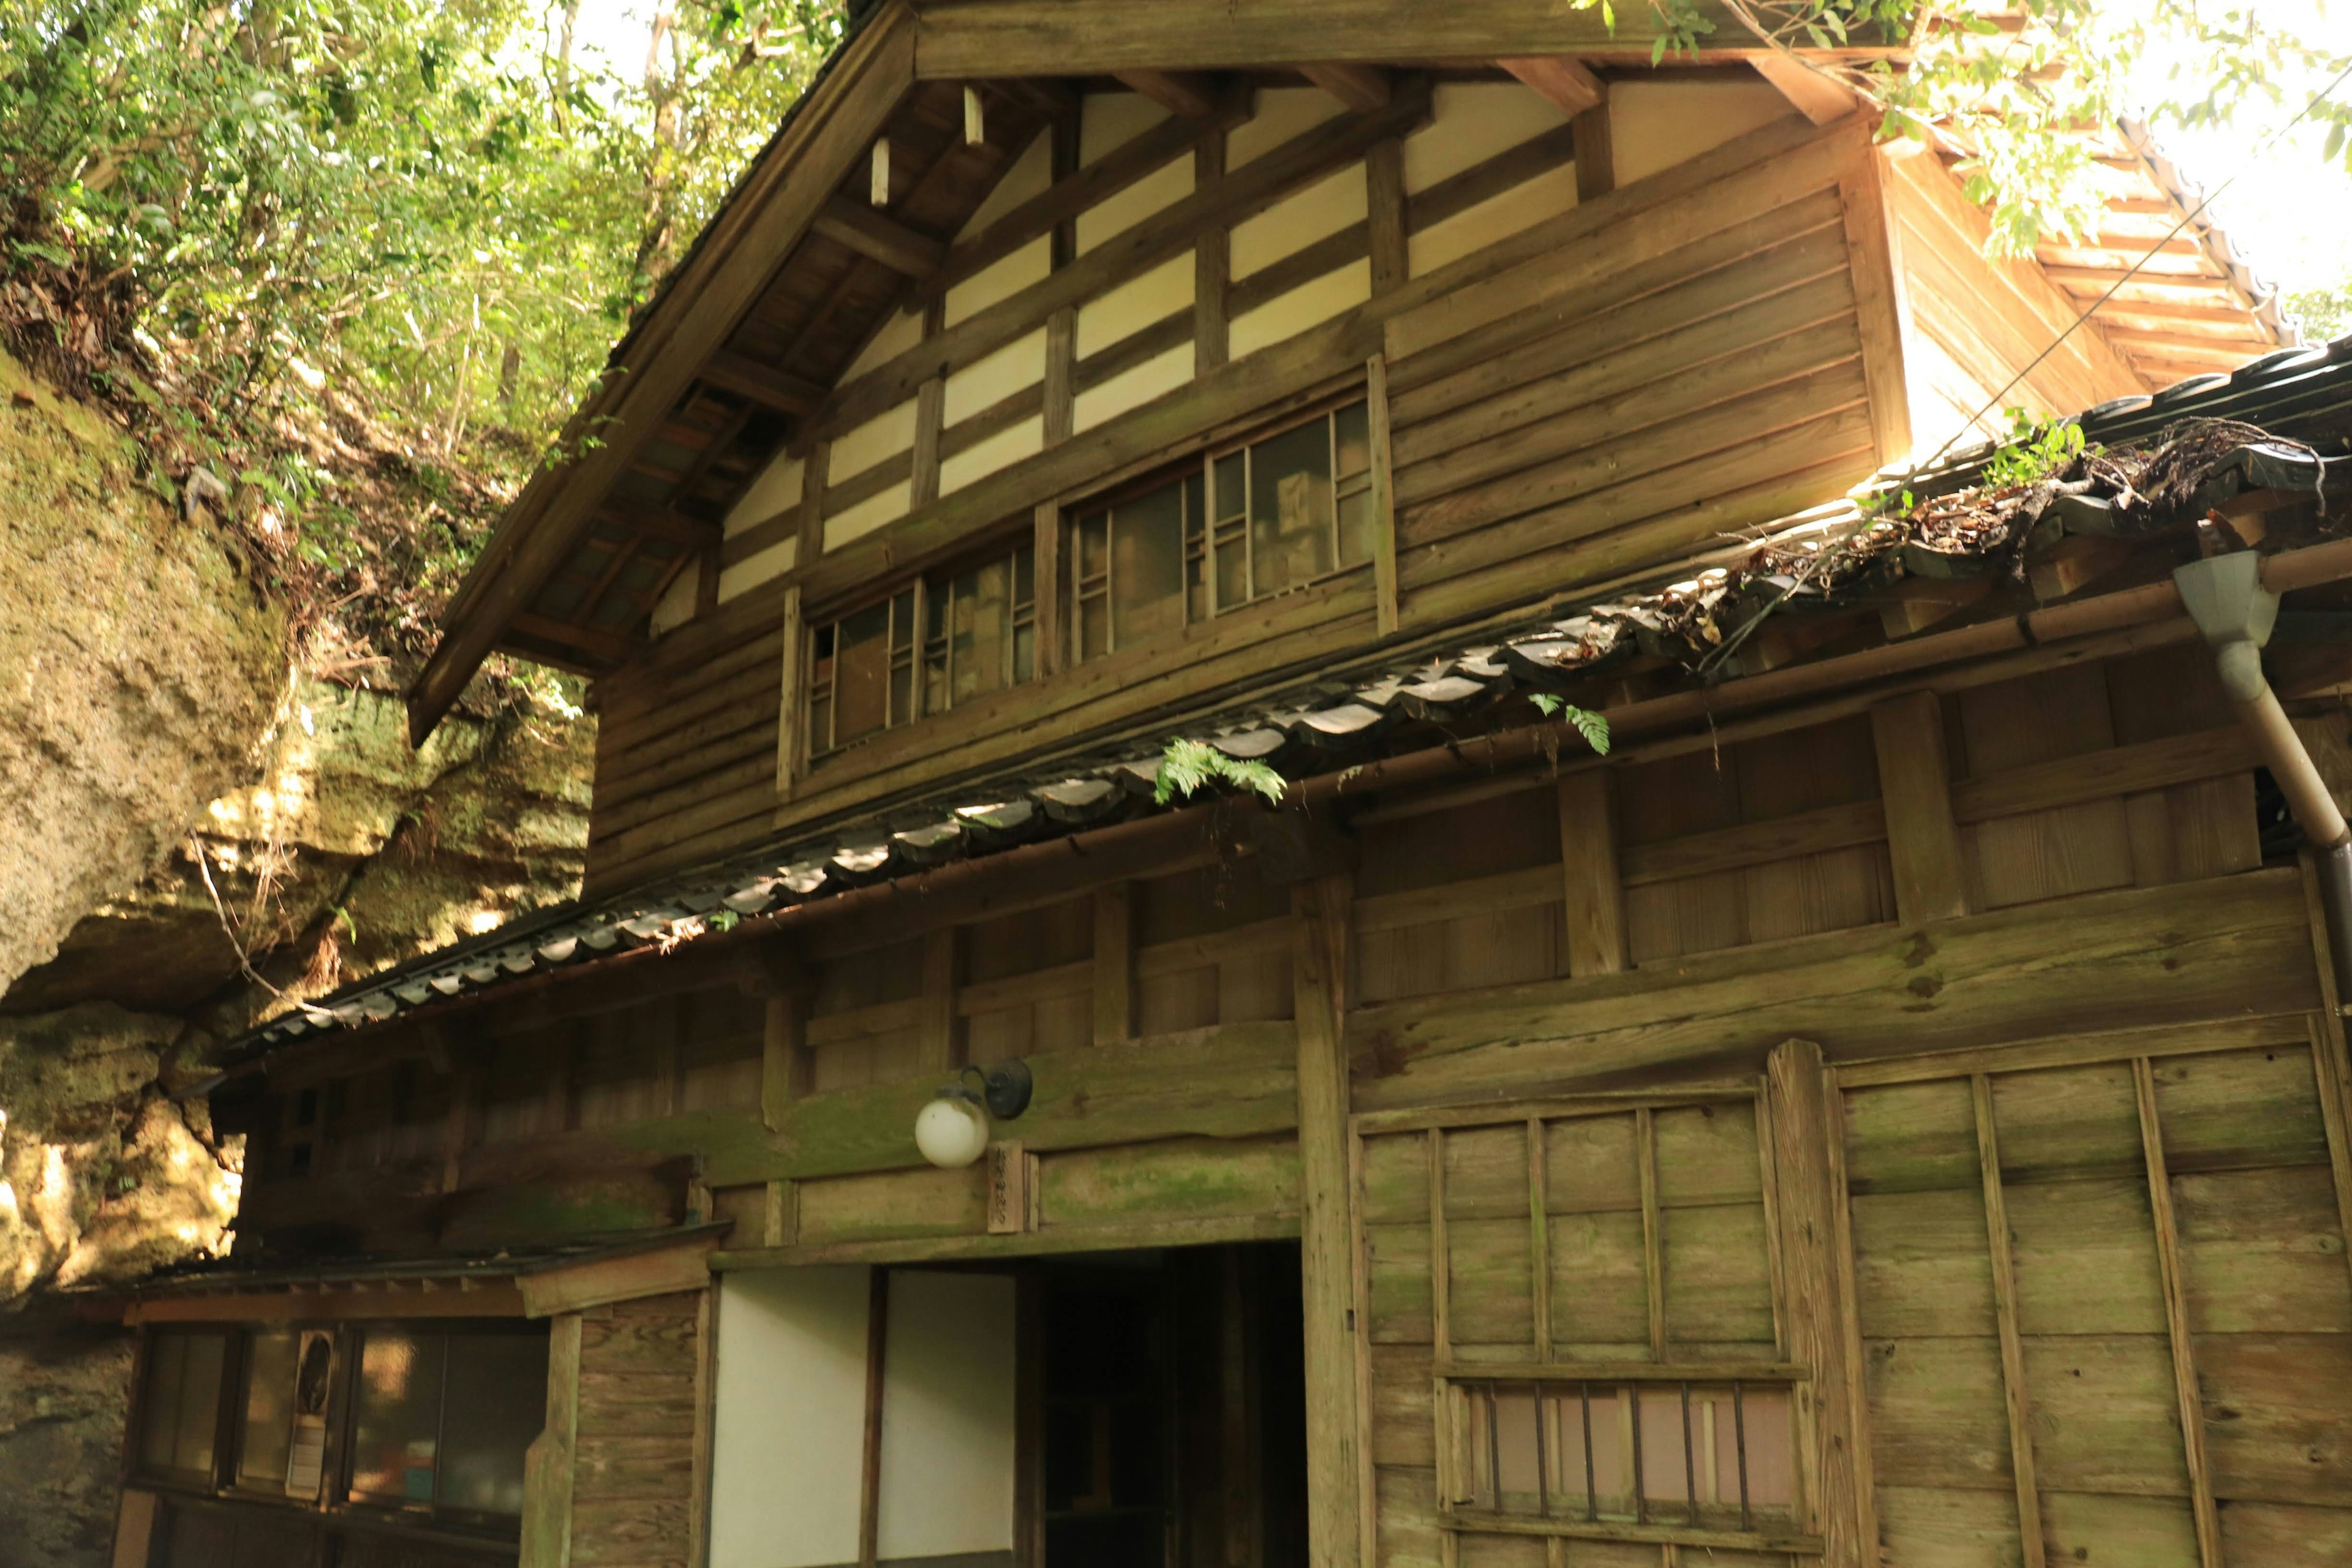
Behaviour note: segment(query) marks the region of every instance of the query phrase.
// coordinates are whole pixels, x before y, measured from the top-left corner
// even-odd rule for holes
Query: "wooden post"
[[[1310,1568],[1359,1568],[1356,1367],[1348,1164],[1349,1064],[1344,1035],[1352,880],[1342,875],[1304,882],[1293,888],[1294,1010],[1297,1033],[1302,1288],[1304,1302],[1307,1407],[1308,1555]]]
[[[878,1514],[888,1315],[889,1269],[877,1264],[869,1269],[869,1310],[866,1342],[864,1429],[860,1480],[858,1568],[878,1568]]]
[[[1839,190],[1863,351],[1862,361],[1877,459],[1882,464],[1903,461],[1913,445],[1910,425],[1900,270],[1895,262],[1894,223],[1885,195],[1881,153],[1865,140],[1856,139],[1849,166],[1840,176]]]
[[[576,1447],[582,1320],[579,1312],[558,1313],[551,1321],[545,1426],[526,1450],[519,1568],[567,1568],[572,1555],[572,1510],[574,1451]]]
[[[2321,1005],[2310,1022],[2315,1084],[2328,1147],[2341,1235],[2352,1238],[2352,1070],[2347,1070],[2347,1043],[2325,905],[2314,855],[2307,848],[2299,858]],[[2352,1247],[2346,1248],[2346,1262],[2352,1267]]]
[[[795,582],[785,588],[782,611],[781,678],[776,748],[776,795],[780,805],[789,800],[800,770],[800,760],[805,742],[806,705],[803,698],[809,678],[807,658],[810,636],[803,621],[803,587]]]
[[[1549,1191],[1546,1124],[1540,1117],[1530,1117],[1526,1124],[1530,1216],[1530,1274],[1534,1353],[1538,1363],[1549,1363],[1553,1356],[1551,1286],[1549,1239]]]
[[[1619,973],[1630,967],[1622,883],[1617,853],[1613,772],[1607,769],[1587,769],[1563,775],[1558,782],[1558,806],[1564,876],[1566,952],[1570,975]]]
[[[959,980],[959,929],[953,926],[941,926],[925,933],[924,944],[919,1066],[925,1072],[948,1072],[961,1064],[959,1020],[956,1006],[956,990]]]
[[[2022,1557],[2025,1568],[2043,1568],[2046,1559],[2035,1458],[2032,1440],[2031,1410],[2021,1337],[2019,1329],[2014,1273],[1990,1080],[1986,1074],[1977,1073],[1971,1081],[1996,1318],[2001,1353],[2003,1383]]]
[[[1195,245],[1194,337],[1196,377],[1225,364],[1229,357],[1228,291],[1230,283],[1230,229],[1223,224],[1213,224],[1202,232]],[[1211,189],[1223,179],[1226,153],[1226,133],[1221,130],[1206,134],[1196,146],[1194,156],[1194,192]]]
[[[1869,1488],[1867,1437],[1857,1417],[1860,1366],[1849,1361],[1846,1320],[1854,1310],[1840,1259],[1843,1194],[1834,1179],[1830,1148],[1837,1125],[1832,1086],[1818,1045],[1792,1039],[1774,1049],[1765,1073],[1778,1191],[1775,1214],[1790,1309],[1790,1354],[1812,1373],[1793,1391],[1811,1416],[1800,1425],[1811,1435],[1806,1525],[1823,1538],[1822,1568],[1862,1568],[1878,1562],[1874,1507]]]
[[[1066,666],[1065,643],[1066,618],[1059,505],[1051,501],[1039,504],[1034,511],[1033,571],[1036,676],[1042,678],[1060,673]]]
[[[1134,1036],[1132,884],[1124,881],[1104,885],[1095,894],[1093,961],[1094,1042],[1097,1047],[1123,1042]]]
[[[1576,114],[1570,122],[1574,167],[1580,202],[1590,202],[1614,190],[1613,151],[1609,106],[1606,102]]]
[[[1642,1221],[1647,1340],[1653,1360],[1667,1359],[1668,1331],[1664,1310],[1664,1270],[1663,1223],[1659,1194],[1654,1114],[1646,1105],[1635,1110],[1635,1149]]]
[[[481,1071],[470,1063],[457,1068],[452,1079],[450,1103],[443,1124],[441,1192],[452,1194],[460,1188],[464,1156],[478,1136],[482,1088]]]
[[[698,1291],[695,1352],[695,1419],[688,1521],[689,1542],[686,1568],[707,1568],[715,1422],[716,1342],[719,1294],[716,1282]]]
[[[2179,1241],[2151,1065],[2146,1057],[2132,1060],[2137,1102],[2165,1302],[2167,1325],[2200,1559],[2202,1568],[2222,1568],[2223,1554],[2207,1449],[2205,1426],[2179,1251]]]
[[[1054,311],[1048,319],[1046,329],[1042,422],[1044,442],[1049,446],[1066,440],[1075,431],[1076,362],[1076,309],[1066,308]]]
[[[1376,592],[1376,630],[1383,637],[1394,635],[1402,626],[1396,539],[1391,430],[1385,356],[1376,353],[1367,361],[1367,419],[1372,492],[1372,550]]]
[[[1371,294],[1379,297],[1404,285],[1410,276],[1408,233],[1402,139],[1392,137],[1375,143],[1365,153]]]
[[[1899,919],[1907,925],[1958,917],[1968,913],[1959,838],[1950,797],[1949,773],[1939,700],[1935,693],[1923,690],[1873,708],[1871,715]]]

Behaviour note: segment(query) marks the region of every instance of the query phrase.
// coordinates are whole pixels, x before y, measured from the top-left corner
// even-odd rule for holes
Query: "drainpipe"
[[[2217,658],[2221,679],[2261,757],[2284,795],[2294,818],[2315,850],[2339,999],[2352,993],[2352,831],[2263,674],[2260,656],[2275,623],[2280,600],[2262,582],[2263,556],[2248,549],[2204,559],[2176,568],[2174,578],[2185,607]]]

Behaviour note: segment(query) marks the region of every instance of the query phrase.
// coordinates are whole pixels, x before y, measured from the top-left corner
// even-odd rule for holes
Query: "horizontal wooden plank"
[[[2259,760],[2245,731],[2235,725],[2158,741],[2097,751],[1981,777],[1955,781],[1951,790],[1954,816],[1964,824],[2189,784],[2252,768]]]
[[[803,1042],[810,1047],[827,1046],[919,1027],[926,1006],[923,998],[916,997],[813,1016],[805,1024]]]
[[[1619,850],[1622,882],[1630,888],[1738,868],[1885,840],[1887,834],[1883,802],[1869,799],[1649,844],[1625,846]]]
[[[1811,1370],[1801,1363],[1769,1361],[1726,1361],[1664,1359],[1647,1361],[1514,1362],[1440,1362],[1433,1369],[1434,1375],[1456,1381],[1530,1384],[1571,1383],[1795,1383],[1811,1379]]]
[[[971,983],[958,986],[954,996],[957,1014],[964,1016],[1089,992],[1092,984],[1094,966],[1091,960],[1081,961],[987,982]]]
[[[1029,1257],[1052,1254],[1212,1245],[1297,1238],[1300,1230],[1297,1216],[1245,1216],[1197,1220],[1158,1217],[1139,1224],[1066,1226],[1023,1233],[726,1251],[713,1255],[713,1268],[719,1271],[837,1263],[901,1263]]]
[[[2297,1012],[2247,1017],[2226,1018],[2011,1042],[1978,1049],[1846,1063],[1834,1069],[1840,1087],[1855,1088],[1956,1078],[1977,1072],[2028,1071],[2147,1057],[2158,1058],[2211,1051],[2306,1045],[2307,1014]]]
[[[1133,973],[1138,981],[1157,978],[1242,959],[1258,957],[1276,952],[1286,952],[1296,923],[1284,915],[1219,932],[1137,947],[1133,961]]]
[[[1476,915],[1507,912],[1561,900],[1564,896],[1564,874],[1557,864],[1547,864],[1514,871],[1398,892],[1361,896],[1352,905],[1355,931],[1360,936]]]

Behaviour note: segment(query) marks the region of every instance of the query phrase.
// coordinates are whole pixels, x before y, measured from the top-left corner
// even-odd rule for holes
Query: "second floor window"
[[[1076,659],[1091,658],[1368,562],[1372,544],[1372,496],[1368,405],[1359,400],[1243,445],[1211,451],[1185,470],[1079,516],[1072,538],[1071,647]]]
[[[1035,666],[1035,602],[1033,547],[1026,543],[965,568],[926,576],[884,600],[814,629],[809,694],[810,754],[820,757],[885,731],[1031,679]]]

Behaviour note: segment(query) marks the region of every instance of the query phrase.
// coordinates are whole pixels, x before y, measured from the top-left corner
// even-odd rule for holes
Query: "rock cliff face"
[[[188,520],[141,485],[121,437],[98,416],[56,396],[0,356],[0,1568],[95,1568],[108,1561],[131,1349],[121,1330],[76,1321],[68,1290],[113,1284],[223,1246],[233,1233],[243,1149],[215,1136],[202,1094],[218,1044],[294,996],[307,996],[576,891],[584,847],[593,724],[562,706],[516,702],[493,719],[457,717],[420,753],[408,748],[396,699],[289,677],[284,616],[254,586],[236,540],[204,519]]]

